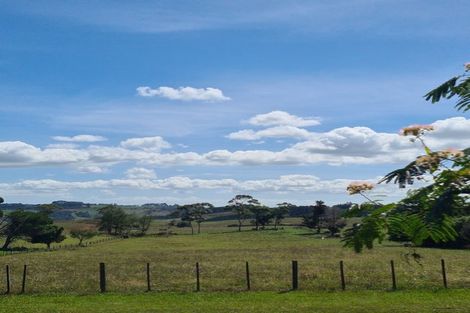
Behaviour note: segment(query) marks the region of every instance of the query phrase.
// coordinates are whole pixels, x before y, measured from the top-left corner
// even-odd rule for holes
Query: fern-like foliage
[[[433,103],[438,102],[443,99],[449,99],[457,95],[459,98],[455,106],[457,110],[467,111],[470,110],[470,77],[464,75],[460,75],[452,78],[426,94],[424,97],[426,101],[430,101]]]
[[[387,213],[394,209],[395,205],[391,204],[379,206],[369,203],[364,203],[366,204],[353,206],[344,216],[347,217],[356,217],[363,216],[361,223],[357,223],[345,231],[342,242],[344,242],[344,246],[353,248],[355,252],[360,253],[365,247],[368,249],[372,249],[375,242],[381,243],[386,238],[388,230]]]
[[[399,188],[405,188],[407,184],[409,185],[413,185],[414,181],[417,177],[420,177],[427,172],[427,168],[424,167],[417,164],[415,160],[403,168],[395,170],[387,174],[378,182],[379,184],[384,182],[388,183],[392,182],[399,185]]]
[[[450,217],[445,216],[440,220],[427,220],[421,211],[417,213],[407,214],[397,214],[388,218],[389,235],[398,237],[405,238],[415,246],[419,246],[423,244],[425,240],[430,239],[436,243],[449,241],[456,238],[457,234],[454,228],[454,222]]]

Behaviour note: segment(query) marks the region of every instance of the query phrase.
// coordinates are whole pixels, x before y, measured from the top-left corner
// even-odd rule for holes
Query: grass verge
[[[87,295],[83,296],[71,295],[40,295],[6,296],[0,298],[0,312],[17,313],[44,313],[125,312],[206,312],[307,312],[312,313],[347,312],[351,313],[360,312],[413,312],[428,313],[445,312],[470,312],[470,294],[469,290],[455,289],[457,290],[419,291],[400,291],[394,292],[372,291],[320,292],[250,292],[230,293],[226,292],[198,293],[170,293],[122,294]]]

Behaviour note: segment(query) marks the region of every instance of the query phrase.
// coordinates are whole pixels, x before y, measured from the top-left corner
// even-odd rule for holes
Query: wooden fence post
[[[390,262],[391,269],[392,283],[392,290],[396,290],[397,289],[396,278],[395,271],[394,262],[392,259]]]
[[[199,262],[196,262],[196,291],[199,292],[200,290],[200,277]]]
[[[297,290],[298,288],[298,262],[294,260],[293,262],[292,260],[292,290]]]
[[[249,264],[247,260],[246,262],[246,276],[247,290],[251,290],[250,273],[249,268]]]
[[[23,270],[22,285],[21,292],[22,294],[25,293],[26,281],[27,270],[27,266],[25,263]]]
[[[106,278],[105,267],[105,263],[101,262],[103,263],[100,263],[99,270],[100,286],[100,290],[102,293],[106,292]]]
[[[9,265],[6,265],[6,290],[5,294],[9,294],[11,290],[10,273],[10,269]]]
[[[342,259],[340,262],[340,270],[341,286],[342,290],[344,291],[346,288],[344,273],[344,267]]]
[[[447,282],[446,270],[445,261],[444,259],[441,259],[441,266],[443,282],[444,288],[447,288],[448,287]]]
[[[147,268],[146,266],[147,272],[147,291],[150,292],[151,290],[151,285],[150,270],[150,263],[147,263]]]

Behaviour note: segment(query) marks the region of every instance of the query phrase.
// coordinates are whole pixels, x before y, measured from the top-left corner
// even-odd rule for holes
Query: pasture
[[[98,269],[100,261],[106,263],[107,289],[111,293],[128,294],[141,293],[147,289],[146,264],[150,262],[151,289],[155,292],[191,292],[195,290],[195,263],[200,262],[201,292],[234,292],[246,290],[245,261],[250,263],[251,291],[285,292],[291,289],[291,260],[297,260],[299,265],[299,290],[316,292],[340,291],[339,260],[344,261],[346,287],[347,291],[385,291],[391,289],[390,260],[395,260],[398,290],[436,290],[442,288],[441,259],[446,259],[448,286],[453,289],[470,288],[470,250],[416,249],[423,257],[420,264],[403,257],[408,250],[398,244],[387,242],[373,250],[358,254],[343,247],[339,239],[327,238],[323,239],[309,230],[294,226],[286,226],[278,230],[253,231],[250,227],[245,227],[241,233],[232,227],[227,227],[232,221],[203,223],[201,234],[190,235],[189,229],[175,229],[176,235],[166,236],[153,235],[105,242],[78,249],[60,249],[55,251],[14,254],[0,257],[0,266],[3,270],[7,264],[11,267],[12,293],[19,293],[21,286],[23,265],[28,264],[26,294],[94,294],[100,291]],[[164,225],[157,221],[151,230],[156,232]]]

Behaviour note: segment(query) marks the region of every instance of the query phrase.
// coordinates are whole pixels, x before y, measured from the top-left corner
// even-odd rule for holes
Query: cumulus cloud
[[[56,149],[73,149],[81,147],[78,145],[80,144],[72,143],[57,143],[55,144],[50,144],[45,148]]]
[[[154,179],[157,177],[154,170],[145,168],[135,167],[137,168],[131,168],[126,171],[126,177],[130,179]]]
[[[470,119],[466,119],[465,117],[454,117],[443,120],[439,120],[433,123],[434,130],[426,134],[425,137],[428,142],[429,146],[439,149],[448,148],[452,147],[456,148],[460,147],[461,148],[470,146]]]
[[[256,131],[249,129],[242,130],[228,134],[226,138],[237,140],[250,140],[248,141],[259,140],[265,138],[285,138],[306,139],[312,136],[312,133],[304,129],[292,126],[278,126]]]
[[[77,171],[81,173],[91,173],[98,174],[107,172],[108,168],[104,166],[90,165],[84,165],[82,166],[78,166]]]
[[[315,126],[320,124],[320,120],[317,118],[304,118],[293,115],[283,111],[274,111],[264,114],[260,114],[253,117],[248,120],[249,124],[257,126],[289,126],[300,127]]]
[[[144,166],[164,165],[168,166],[215,165],[219,166],[240,165],[273,165],[332,164],[336,165],[347,164],[384,164],[408,162],[417,156],[423,154],[422,148],[418,142],[413,143],[406,137],[401,136],[397,133],[386,133],[378,132],[366,127],[340,127],[327,132],[317,133],[310,133],[291,146],[277,151],[265,150],[242,150],[230,151],[226,149],[218,149],[203,153],[189,152],[178,152],[162,153],[162,149],[172,146],[159,136],[154,137],[132,138],[121,142],[120,146],[106,146],[94,145],[83,148],[41,148],[19,141],[0,142],[0,167],[14,167],[56,165],[71,165],[77,167],[108,167],[118,163],[131,162]],[[437,121],[433,124],[436,130],[426,135],[426,140],[432,149],[439,149],[451,147],[461,149],[470,146],[470,120],[463,118],[449,118],[451,119]],[[278,131],[268,135],[284,136],[289,127],[272,127]],[[255,132],[246,134],[242,133],[236,136],[261,136]],[[299,137],[303,136],[301,131]]]
[[[146,178],[140,176],[136,177],[128,177],[123,179],[98,180],[84,181],[63,181],[50,179],[32,180],[26,180],[15,183],[9,184],[4,183],[0,185],[4,189],[13,189],[17,188],[35,190],[59,190],[92,189],[127,188],[144,189],[227,189],[239,191],[311,191],[340,192],[345,193],[346,187],[351,180],[344,179],[328,180],[322,180],[315,176],[311,175],[284,175],[277,178],[260,180],[237,180],[229,178],[219,179],[195,179],[183,176],[174,176],[162,179]],[[142,168],[138,171],[132,170],[126,174],[132,173],[141,172]]]
[[[89,153],[83,150],[73,149],[55,148],[41,149],[32,145],[19,141],[7,141],[3,142],[0,142],[0,167],[15,167],[41,165],[59,165],[79,163],[87,161],[89,158]]]
[[[313,175],[283,175],[275,178],[247,180],[237,180],[232,178],[208,179],[191,178],[183,176],[174,176],[162,179],[140,178],[132,178],[80,181],[66,181],[50,179],[32,180],[27,180],[11,183],[0,183],[0,188],[8,194],[24,195],[39,194],[61,195],[66,194],[77,194],[88,190],[99,191],[104,194],[112,195],[114,199],[119,194],[128,200],[128,195],[148,191],[153,192],[169,190],[175,192],[185,192],[190,190],[214,192],[243,193],[253,193],[260,194],[266,192],[272,196],[272,193],[280,194],[287,193],[291,196],[296,195],[310,195],[314,194],[329,195],[342,195],[347,196],[346,189],[347,185],[355,180],[343,178],[323,180]],[[376,186],[375,192],[379,194],[387,193],[388,199],[402,197],[405,191],[398,188],[392,184],[382,184]],[[376,182],[379,178],[373,178],[366,180],[372,183]],[[350,198],[354,201],[361,201],[361,199]],[[180,202],[181,198],[174,200]]]
[[[178,87],[180,88],[165,87],[165,86],[153,89],[147,86],[143,86],[136,89],[139,96],[148,97],[154,97],[156,96],[166,98],[171,100],[175,100],[190,101],[194,100],[205,101],[223,101],[232,100],[228,97],[226,97],[220,89],[208,87],[209,88]]]
[[[121,142],[120,145],[125,148],[132,149],[140,149],[146,151],[152,151],[157,152],[163,149],[172,147],[171,145],[160,136],[156,136],[152,137],[131,138]]]
[[[98,142],[105,141],[108,139],[106,138],[101,136],[89,135],[78,135],[74,136],[70,136],[72,137],[64,136],[55,136],[51,138],[56,141],[69,142]]]

